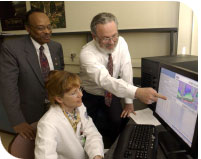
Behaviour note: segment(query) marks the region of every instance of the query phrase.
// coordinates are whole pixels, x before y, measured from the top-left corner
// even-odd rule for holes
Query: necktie
[[[107,68],[110,75],[113,76],[113,63],[112,56],[113,55],[109,54]],[[105,104],[108,106],[110,106],[112,99],[112,93],[111,93],[107,91],[105,91]]]
[[[44,81],[48,80],[47,79],[48,74],[50,70],[49,64],[47,58],[44,53],[44,47],[42,46],[38,49],[40,50],[39,55],[40,60],[41,70]]]

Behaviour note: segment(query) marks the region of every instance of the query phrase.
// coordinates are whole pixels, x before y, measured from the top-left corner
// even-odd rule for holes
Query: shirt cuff
[[[102,156],[100,157],[104,158],[104,153],[102,152],[97,152],[99,153],[95,153],[95,154],[88,157],[91,159],[92,159],[96,156]]]
[[[133,104],[133,99],[127,98],[125,98],[125,103],[128,104]]]
[[[130,99],[128,98],[133,99],[135,99],[135,95],[136,91],[138,88],[138,87],[132,85],[128,87],[127,90],[127,94],[128,92],[127,97],[129,97],[124,99]]]

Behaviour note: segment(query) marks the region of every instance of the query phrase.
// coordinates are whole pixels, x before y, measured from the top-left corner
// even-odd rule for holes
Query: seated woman
[[[39,121],[37,127],[37,133],[35,143],[35,158],[38,159],[83,159],[87,158],[94,159],[101,159],[104,155],[104,151],[102,137],[96,128],[91,118],[87,114],[86,109],[82,102],[82,92],[80,88],[80,81],[79,77],[75,74],[64,71],[51,71],[48,77],[48,80],[46,84],[48,95],[51,105],[49,109]]]

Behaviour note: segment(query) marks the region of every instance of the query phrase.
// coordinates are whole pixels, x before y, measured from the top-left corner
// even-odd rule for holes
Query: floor
[[[14,137],[16,135],[8,134],[10,133],[1,132],[0,130],[0,135],[1,141],[5,149],[8,150],[8,147],[10,143]]]

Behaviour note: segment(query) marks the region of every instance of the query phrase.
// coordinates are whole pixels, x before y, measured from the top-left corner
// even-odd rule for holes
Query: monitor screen
[[[158,93],[163,95],[167,97],[167,100],[158,99],[156,106],[155,112],[162,122],[166,125],[185,143],[191,148],[192,146],[195,134],[197,134],[197,129],[198,105],[198,77],[197,73],[175,66],[166,65],[162,63],[160,71],[160,76],[158,88]]]

